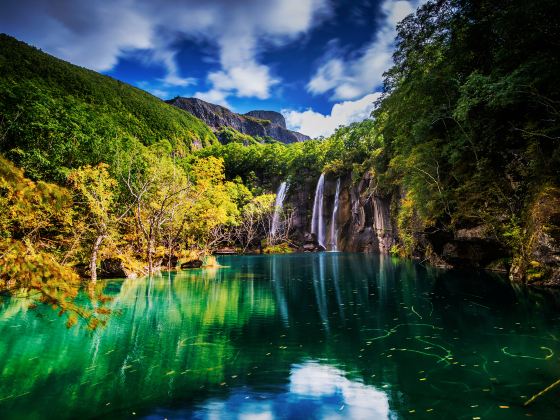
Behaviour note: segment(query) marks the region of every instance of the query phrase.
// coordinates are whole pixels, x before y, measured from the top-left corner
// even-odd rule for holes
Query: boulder
[[[307,243],[303,245],[303,251],[306,252],[314,252],[316,249],[316,245],[312,243]]]
[[[98,278],[123,278],[128,276],[124,264],[122,260],[118,258],[108,258],[101,261],[100,268],[98,272]]]
[[[180,267],[182,268],[180,269],[189,269],[198,268],[202,267],[203,263],[203,261],[198,259],[194,259],[196,260],[192,260],[182,263]]]
[[[237,254],[237,250],[235,248],[231,247],[223,247],[218,249],[213,253],[216,255],[230,255]]]
[[[169,267],[174,268],[176,267],[179,259],[176,255],[172,255],[166,254],[163,257],[161,265],[165,268]]]

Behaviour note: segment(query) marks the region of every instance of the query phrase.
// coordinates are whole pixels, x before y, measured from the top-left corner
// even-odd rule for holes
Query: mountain
[[[0,34],[0,143],[0,152],[25,170],[28,175],[36,179],[64,179],[65,169],[102,161],[109,162],[114,158],[116,150],[129,150],[131,140],[148,145],[167,140],[175,152],[181,155],[198,148],[217,143],[217,138],[206,124],[191,115],[172,106],[144,91],[104,75],[65,62],[4,34]]]
[[[267,120],[284,128],[287,128],[285,119],[283,115],[279,113],[274,111],[258,110],[254,110],[243,114],[245,116],[263,120]]]
[[[258,137],[262,138],[271,137],[283,143],[292,143],[310,139],[306,135],[293,131],[287,129],[284,117],[279,113],[272,111],[252,111],[243,115],[235,113],[228,109],[222,106],[209,103],[197,98],[191,98],[177,97],[167,102],[191,114],[200,119],[216,131],[225,127],[232,128],[241,133],[254,137]]]

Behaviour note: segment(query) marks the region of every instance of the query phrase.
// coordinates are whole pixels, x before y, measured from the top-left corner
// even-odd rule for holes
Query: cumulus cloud
[[[267,99],[270,93],[269,91],[270,87],[279,82],[271,76],[267,66],[254,63],[236,65],[225,70],[210,73],[207,78],[212,85],[214,90],[222,92],[236,92],[237,96],[242,97],[255,97],[261,99]]]
[[[309,109],[302,112],[291,110],[283,110],[282,112],[286,119],[288,128],[308,135],[313,138],[321,136],[330,136],[340,125],[347,125],[353,122],[363,121],[369,117],[374,108],[374,102],[380,97],[381,93],[372,93],[365,96],[358,100],[352,101],[346,101],[334,104],[329,115],[325,115]]]
[[[271,87],[278,82],[270,73],[270,69],[257,60],[264,45],[284,45],[308,31],[329,13],[328,0],[205,0],[172,0],[164,1],[142,0],[85,1],[67,0],[19,0],[15,2],[3,2],[0,15],[0,26],[2,30],[61,58],[98,71],[107,71],[115,66],[121,56],[136,50],[146,50],[150,60],[166,68],[166,76],[160,81],[166,86],[187,86],[195,83],[194,79],[183,77],[177,68],[174,45],[184,39],[203,40],[216,46],[221,69],[209,74],[207,80],[211,87],[209,92],[199,92],[198,96],[226,97],[232,94],[263,99],[269,97]]]
[[[371,42],[351,57],[339,56],[338,52],[332,49],[328,51],[322,63],[307,85],[308,91],[313,94],[331,93],[332,100],[345,100],[358,98],[379,88],[383,80],[383,73],[391,66],[396,34],[396,25],[426,0],[385,0],[381,6],[383,18],[378,25],[378,29]]]

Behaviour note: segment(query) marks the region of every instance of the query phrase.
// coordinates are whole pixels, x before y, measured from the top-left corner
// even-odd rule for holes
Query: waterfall
[[[387,203],[377,196],[373,196],[374,224],[375,231],[378,239],[380,253],[388,253],[393,245],[393,240],[392,229],[389,214],[389,207]]]
[[[334,203],[333,210],[331,220],[331,226],[330,239],[331,251],[337,251],[337,233],[336,221],[338,210],[339,205],[340,183],[340,178],[337,179],[336,190],[334,199]]]
[[[316,187],[313,209],[311,229],[311,233],[316,235],[317,240],[319,245],[324,249],[326,249],[325,244],[325,227],[323,213],[323,201],[324,179],[324,174],[321,174]]]
[[[271,236],[275,238],[280,222],[280,218],[283,207],[284,200],[286,195],[288,185],[287,182],[282,182],[279,187],[276,194],[275,204],[273,217],[272,221],[271,232]]]

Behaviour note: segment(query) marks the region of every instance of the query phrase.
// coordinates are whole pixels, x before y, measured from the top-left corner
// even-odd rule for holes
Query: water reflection
[[[386,394],[372,386],[365,385],[361,382],[349,380],[343,371],[330,366],[321,365],[315,362],[308,362],[301,365],[297,365],[292,369],[290,377],[290,392],[293,398],[302,400],[309,399],[320,402],[317,412],[319,418],[331,418],[342,417],[347,418],[380,419],[389,418],[389,402]]]
[[[0,313],[0,418],[72,418],[141,416],[159,418],[224,418],[228,412],[240,418],[324,418],[329,417],[378,418],[432,415],[439,418],[474,417],[523,417],[527,414],[552,419],[560,412],[560,402],[551,394],[529,410],[522,407],[523,401],[560,377],[560,328],[558,312],[547,298],[528,299],[526,289],[513,289],[505,280],[478,273],[430,269],[411,262],[370,255],[324,253],[308,255],[225,257],[219,261],[226,269],[193,270],[146,279],[99,283],[114,298],[111,304],[119,313],[106,328],[92,333],[77,329],[68,330],[50,309],[30,314],[21,299],[4,304]]]
[[[313,284],[318,312],[325,330],[328,332],[329,328],[328,309],[325,270],[325,259],[329,254],[322,252],[314,255],[313,279]]]

